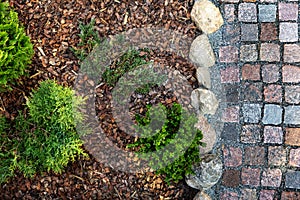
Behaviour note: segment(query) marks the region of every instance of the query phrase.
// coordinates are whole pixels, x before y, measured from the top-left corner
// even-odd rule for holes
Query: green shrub
[[[11,88],[6,84],[15,83],[14,80],[25,74],[25,70],[31,62],[31,59],[34,53],[33,49],[33,45],[31,44],[30,39],[26,34],[18,19],[18,14],[9,8],[8,3],[0,3],[0,90]]]
[[[182,109],[180,104],[174,103],[171,108],[167,109],[164,106],[160,105],[160,109],[153,109],[151,114],[148,109],[145,118],[137,115],[136,118],[139,125],[137,128],[140,133],[141,131],[141,137],[134,143],[127,146],[129,148],[138,147],[138,155],[143,158],[143,153],[155,152],[151,155],[154,162],[150,162],[150,166],[155,169],[157,169],[156,173],[161,174],[165,174],[167,183],[171,181],[177,182],[182,179],[183,179],[185,174],[192,174],[192,165],[200,161],[199,152],[199,145],[203,145],[200,141],[203,136],[200,130],[197,130],[194,126],[197,121],[196,115],[188,115],[186,111]],[[164,121],[164,117],[166,120],[162,127],[158,127],[148,126],[151,120],[154,125]],[[171,152],[166,151],[161,153],[157,153],[167,145],[171,145]],[[166,115],[163,117],[161,110],[165,110]],[[175,159],[175,154],[180,152],[179,157]],[[180,138],[176,138],[176,134],[180,134]],[[169,163],[172,158],[175,162]],[[186,148],[186,144],[190,145]]]
[[[32,176],[39,172],[52,171],[60,174],[70,161],[74,161],[77,156],[87,156],[82,147],[83,143],[76,131],[76,122],[82,119],[82,115],[77,110],[83,102],[82,98],[76,97],[73,90],[59,85],[53,81],[43,81],[37,90],[33,91],[32,95],[27,102],[29,113],[27,117],[20,113],[14,123],[16,137],[11,141],[8,136],[13,134],[11,130],[7,132],[1,131],[1,140],[2,148],[0,153],[1,162],[0,166],[4,169],[0,182],[4,181],[14,173],[16,168],[26,176]]]

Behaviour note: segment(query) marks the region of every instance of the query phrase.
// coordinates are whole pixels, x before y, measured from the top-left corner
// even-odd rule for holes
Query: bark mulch
[[[69,48],[78,46],[79,41],[79,20],[88,24],[93,17],[96,21],[96,26],[100,36],[105,37],[135,28],[159,26],[179,31],[193,38],[200,33],[190,19],[190,13],[194,0],[183,1],[163,0],[146,0],[142,1],[124,0],[103,0],[99,1],[93,0],[72,0],[68,1],[58,0],[9,0],[10,4],[19,14],[19,18],[24,25],[34,45],[35,53],[28,77],[21,78],[11,91],[0,94],[0,113],[13,120],[16,116],[19,110],[23,110],[26,99],[30,94],[31,90],[37,87],[39,82],[46,79],[54,79],[65,86],[73,86],[80,66],[79,61]],[[98,162],[91,155],[89,160],[80,159],[73,163],[69,164],[65,171],[59,175],[51,173],[38,174],[32,178],[25,178],[22,174],[18,174],[6,184],[2,184],[0,190],[0,199],[192,199],[197,191],[189,187],[182,181],[176,184],[167,185],[163,180],[163,176],[158,176],[152,173],[140,174],[132,174],[116,171]],[[128,142],[120,131],[114,131],[118,134],[109,134],[118,127],[112,121],[111,107],[102,105],[109,105],[111,88],[104,84],[96,91],[103,94],[103,98],[97,98],[97,110],[98,116],[105,114],[106,117],[101,120],[106,128],[108,133],[120,147]],[[167,52],[154,52],[151,59],[179,70],[182,74],[186,76],[193,88],[197,87],[197,82],[195,78],[195,68],[185,60]],[[162,88],[156,88],[155,92],[148,95],[138,95],[133,98],[133,112],[142,113],[146,102],[161,102],[166,105],[177,100],[171,94],[165,93]],[[107,124],[114,128],[108,129]]]

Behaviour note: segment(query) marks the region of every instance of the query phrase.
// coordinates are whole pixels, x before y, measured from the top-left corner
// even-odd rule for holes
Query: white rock
[[[214,115],[219,105],[219,103],[214,94],[214,93],[209,90],[205,89],[198,88],[194,90],[193,90],[191,94],[191,102],[192,106],[196,109],[198,115],[199,114],[209,114]]]
[[[216,60],[214,53],[207,35],[203,34],[199,36],[192,42],[190,49],[189,56],[190,60],[194,63],[199,67],[210,67],[214,65]]]
[[[210,75],[209,68],[205,67],[198,67],[196,73],[197,78],[199,85],[203,85],[205,87],[209,89],[211,88],[211,79]]]
[[[198,192],[196,196],[195,196],[193,200],[211,200],[211,197],[203,191],[199,191],[201,192]]]
[[[196,1],[191,12],[191,16],[192,20],[196,23],[197,27],[205,33],[208,34],[212,33],[216,31],[223,25],[224,21],[220,12],[219,8],[218,8],[211,2],[207,0],[203,0],[199,1]]]
[[[215,155],[209,155],[209,156],[196,165],[193,166],[193,170],[195,174],[192,174],[186,175],[185,181],[190,187],[201,190],[206,190],[212,187],[218,182],[222,175],[223,171],[223,165],[221,159]]]
[[[203,137],[204,138],[200,141],[206,144],[206,146],[204,147],[200,145],[199,146],[199,151],[200,155],[203,155],[211,151],[213,148],[216,142],[217,138],[216,133],[213,127],[209,124],[204,116],[200,115],[198,117],[198,121],[195,125],[195,129],[196,128],[202,131]]]

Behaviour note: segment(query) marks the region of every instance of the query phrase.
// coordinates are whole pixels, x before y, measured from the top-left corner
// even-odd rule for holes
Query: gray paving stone
[[[261,105],[257,104],[244,104],[242,108],[243,118],[245,123],[258,123],[261,117]]]
[[[276,13],[277,9],[276,5],[258,5],[259,13],[259,21],[264,22],[275,22],[276,18]]]
[[[293,124],[295,125],[300,124],[300,106],[288,106],[283,109],[285,109],[284,122],[286,124]]]
[[[295,171],[289,170],[286,174],[285,179],[286,177],[285,183],[285,187],[288,188],[300,189],[300,171]]]
[[[241,40],[244,41],[258,41],[258,25],[256,24],[244,24],[244,22],[241,26]]]
[[[265,124],[270,124],[277,125],[281,123],[282,121],[282,113],[283,109],[278,105],[270,104],[266,104],[264,108],[264,115],[262,121]]]
[[[257,12],[256,5],[253,3],[240,3],[238,9],[238,17],[239,21],[248,22],[257,22]]]

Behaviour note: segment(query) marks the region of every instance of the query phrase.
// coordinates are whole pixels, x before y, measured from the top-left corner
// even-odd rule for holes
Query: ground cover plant
[[[197,121],[196,115],[187,115],[187,113],[178,103],[174,103],[171,107],[167,108],[161,104],[159,105],[160,109],[152,109],[153,112],[150,114],[151,106],[148,106],[148,110],[145,117],[138,115],[135,117],[138,124],[137,130],[140,132],[141,136],[136,142],[127,146],[129,148],[138,147],[138,153],[145,153],[158,151],[167,145],[172,145],[173,152],[163,152],[161,156],[160,154],[154,156],[154,162],[150,163],[151,168],[158,169],[156,173],[165,175],[167,182],[173,181],[177,182],[183,179],[185,175],[193,173],[192,169],[192,165],[200,161],[199,152],[199,145],[202,145],[201,140],[203,136],[201,131],[193,127]],[[173,162],[164,166],[170,160],[175,157],[175,152],[181,152],[182,154]],[[151,120],[154,125],[161,124],[164,120],[166,119],[162,127],[148,126]],[[192,139],[191,145],[184,151],[183,147],[185,143],[189,143],[190,139]],[[183,137],[174,141],[176,134],[180,134]],[[166,117],[161,114],[163,109],[166,114]],[[143,158],[143,154],[139,155]]]
[[[25,74],[29,64],[31,63],[31,59],[34,53],[33,46],[30,41],[30,38],[27,36],[23,27],[20,23],[18,18],[18,14],[10,8],[8,3],[4,2],[0,2],[0,88],[2,91],[6,89],[12,89],[8,84],[15,83],[16,79]]]
[[[76,109],[84,102],[81,98],[75,96],[73,90],[59,85],[53,81],[45,81],[40,84],[40,87],[32,92],[32,96],[27,100],[28,114],[26,117],[21,112],[14,122],[15,129],[9,129],[4,118],[0,118],[1,148],[0,156],[1,182],[5,181],[10,177],[14,175],[14,171],[18,170],[23,173],[26,177],[31,177],[37,173],[51,171],[57,173],[61,173],[68,163],[75,160],[76,157],[81,156],[88,157],[82,148],[83,143],[76,132],[75,126],[77,121],[83,118]],[[9,134],[14,135],[13,139],[9,138]]]

